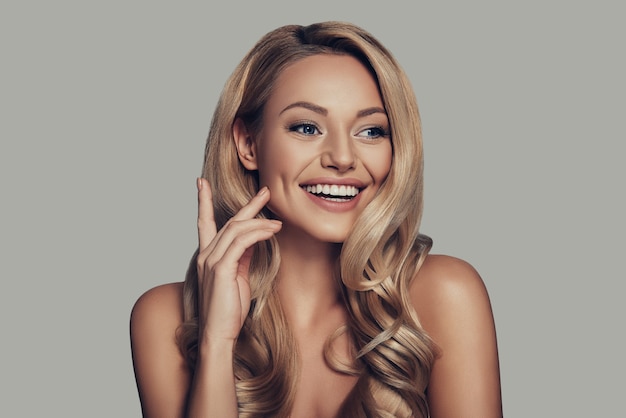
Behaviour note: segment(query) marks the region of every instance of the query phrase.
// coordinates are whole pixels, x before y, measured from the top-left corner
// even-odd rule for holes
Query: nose
[[[324,149],[321,156],[321,163],[323,167],[330,168],[342,173],[354,169],[356,165],[356,157],[353,143],[349,135],[330,135],[325,138],[324,145]]]

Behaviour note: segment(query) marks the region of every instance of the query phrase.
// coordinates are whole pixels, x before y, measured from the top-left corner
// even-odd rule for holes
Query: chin
[[[347,238],[349,234],[350,230],[341,228],[334,226],[330,225],[325,228],[319,229],[315,231],[311,231],[312,237],[322,242],[332,243],[337,244],[342,244]]]

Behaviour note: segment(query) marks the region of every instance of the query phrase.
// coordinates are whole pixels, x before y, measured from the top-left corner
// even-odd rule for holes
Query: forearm
[[[199,347],[198,356],[194,377],[189,397],[187,418],[234,418],[238,417],[238,413],[233,366],[233,343],[228,342],[212,343],[206,342]]]

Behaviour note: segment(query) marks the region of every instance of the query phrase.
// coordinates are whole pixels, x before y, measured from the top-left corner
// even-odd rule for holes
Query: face
[[[272,193],[268,207],[283,223],[281,234],[305,234],[324,242],[344,242],[356,219],[375,195],[389,172],[392,158],[389,123],[376,82],[367,69],[356,58],[349,56],[321,54],[302,59],[284,70],[277,80],[275,88],[264,109],[262,129],[244,140],[240,131],[238,145],[243,163],[250,169],[257,169],[261,186],[267,185]]]

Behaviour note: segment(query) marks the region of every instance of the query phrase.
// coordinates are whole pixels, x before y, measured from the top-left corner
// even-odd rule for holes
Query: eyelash
[[[288,126],[288,130],[292,132],[295,132],[303,135],[310,136],[321,133],[319,129],[315,124],[308,122],[299,122]],[[307,133],[303,131],[301,131],[305,128],[311,128],[316,132],[314,133]]]
[[[375,135],[367,137],[369,138],[376,139],[386,137],[389,135],[389,132],[381,126],[374,126],[365,129],[360,132],[358,136],[362,136],[360,134],[366,131],[376,131]]]

